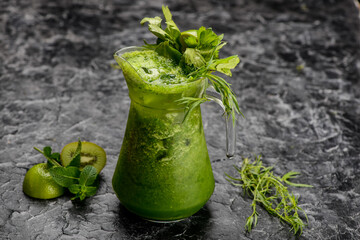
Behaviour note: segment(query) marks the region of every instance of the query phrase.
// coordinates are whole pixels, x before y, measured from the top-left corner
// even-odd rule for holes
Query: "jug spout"
[[[125,53],[129,52],[138,51],[142,51],[147,50],[143,47],[137,47],[133,46],[131,47],[126,47],[119,50],[115,52],[114,57],[115,61],[116,60],[123,72],[123,74],[128,84],[129,82],[127,81],[136,82],[145,82],[136,70],[123,56]]]

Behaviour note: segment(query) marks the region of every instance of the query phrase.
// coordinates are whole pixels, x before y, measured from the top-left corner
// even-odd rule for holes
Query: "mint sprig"
[[[73,184],[69,186],[69,191],[76,195],[72,199],[80,198],[80,200],[82,200],[86,197],[92,196],[92,195],[96,194],[97,188],[98,187],[94,184],[97,178],[97,172],[95,167],[88,165],[84,167],[84,168],[81,172],[78,181],[78,183]]]
[[[49,167],[55,167],[55,166],[59,167],[61,166],[60,161],[60,154],[55,152],[56,153],[52,153],[52,151],[51,147],[47,146],[42,149],[44,150],[41,150],[38,148],[35,147],[33,148],[39,152],[44,155],[47,160],[47,163]]]
[[[76,195],[70,199],[74,200],[78,198],[81,200],[96,194],[98,187],[97,180],[96,182],[98,176],[96,168],[90,165],[85,166],[81,171],[80,168],[81,148],[82,144],[79,138],[77,148],[71,161],[69,165],[65,167],[60,164],[60,154],[56,152],[52,153],[51,147],[47,146],[43,148],[43,151],[35,147],[33,148],[43,154],[47,160],[48,165],[50,174],[53,180],[58,184],[63,187],[68,188],[71,193]]]
[[[238,56],[234,55],[226,58],[219,58],[219,50],[227,43],[222,41],[224,34],[218,35],[210,28],[201,27],[197,30],[192,30],[181,32],[175,23],[172,19],[172,14],[167,6],[163,6],[162,10],[165,18],[166,28],[162,29],[162,19],[157,16],[153,18],[142,18],[141,25],[148,23],[149,30],[157,37],[156,44],[150,44],[145,41],[145,47],[154,50],[160,55],[171,59],[180,65],[189,78],[195,80],[201,78],[207,78],[209,82],[208,86],[212,85],[221,96],[222,104],[223,104],[227,115],[232,115],[234,125],[236,120],[236,113],[241,113],[235,94],[231,89],[231,85],[221,77],[213,74],[217,72],[232,77],[231,70],[235,68],[240,61]],[[198,98],[184,98],[179,101],[188,106],[188,112],[200,103],[210,100],[205,93]]]

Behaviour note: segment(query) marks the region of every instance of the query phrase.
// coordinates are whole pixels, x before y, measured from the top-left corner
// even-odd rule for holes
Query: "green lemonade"
[[[209,158],[203,130],[200,106],[193,109],[184,121],[186,110],[177,100],[183,97],[198,97],[204,92],[206,79],[199,79],[191,82],[182,71],[182,69],[167,58],[160,56],[155,51],[135,48],[130,48],[114,56],[122,69],[128,86],[131,103],[125,134],[115,172],[112,180],[113,188],[121,202],[128,210],[146,219],[162,221],[170,221],[186,218],[197,212],[209,199],[214,189],[214,179]]]

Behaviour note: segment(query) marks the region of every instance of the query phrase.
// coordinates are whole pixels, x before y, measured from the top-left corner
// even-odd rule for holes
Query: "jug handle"
[[[206,89],[206,91],[205,95],[207,99],[215,102],[219,105],[220,105],[224,112],[223,117],[225,121],[226,133],[226,156],[229,158],[233,157],[235,153],[236,141],[236,130],[235,132],[236,121],[231,114],[227,114],[225,110],[225,107],[222,101],[221,96],[221,95],[211,86]]]

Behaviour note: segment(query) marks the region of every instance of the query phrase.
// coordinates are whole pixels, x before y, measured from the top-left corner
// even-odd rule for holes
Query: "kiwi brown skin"
[[[97,173],[100,173],[101,171],[104,167],[106,163],[106,154],[103,148],[102,148],[94,143],[83,141],[82,141],[80,165],[80,169],[81,169],[87,165],[91,165],[97,169]],[[60,156],[62,164],[65,167],[69,164],[76,150],[78,143],[79,142],[74,142],[67,144],[62,150]]]

